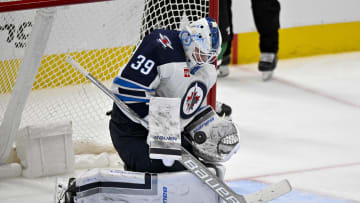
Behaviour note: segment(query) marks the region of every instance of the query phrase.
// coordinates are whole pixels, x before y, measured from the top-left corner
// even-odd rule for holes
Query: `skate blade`
[[[228,66],[220,66],[217,72],[217,76],[221,78],[223,77],[227,77],[229,74],[230,73],[229,68]]]
[[[274,71],[266,71],[262,72],[262,81],[269,81],[271,78],[272,80],[273,72]]]

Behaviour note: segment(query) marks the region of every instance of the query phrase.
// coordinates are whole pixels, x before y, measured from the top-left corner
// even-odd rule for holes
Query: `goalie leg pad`
[[[78,202],[86,203],[129,202],[145,203],[146,202],[166,202],[181,203],[185,202],[192,203],[218,203],[218,195],[211,190],[208,186],[203,183],[191,173],[185,171],[181,172],[163,173],[155,174],[136,172],[132,172],[113,169],[93,169],[76,179],[76,196],[73,198]],[[198,197],[198,194],[202,194],[201,198]]]

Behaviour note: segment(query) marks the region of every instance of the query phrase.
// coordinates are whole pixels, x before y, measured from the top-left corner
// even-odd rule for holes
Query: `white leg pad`
[[[152,174],[111,169],[93,169],[76,179],[76,183],[77,189],[82,191],[77,191],[76,196],[77,202],[86,203],[101,203],[134,202],[138,203],[153,202],[192,203],[218,203],[218,195],[191,173],[186,171],[180,172],[166,173]]]

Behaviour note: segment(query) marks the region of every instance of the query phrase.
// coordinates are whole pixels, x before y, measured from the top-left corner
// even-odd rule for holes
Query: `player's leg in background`
[[[230,56],[231,52],[231,44],[233,36],[232,14],[231,8],[231,4],[232,4],[231,0],[221,0],[223,1],[219,1],[219,26],[222,38],[222,42],[221,51],[218,57],[218,76],[221,77],[226,77],[229,73]]]
[[[257,29],[260,36],[260,48],[261,54],[259,63],[258,68],[263,74],[263,81],[270,79],[275,68],[277,63],[277,56],[279,44],[279,35],[278,31],[280,27],[280,19],[279,21],[280,13],[280,4],[278,0],[251,0],[252,6],[252,10],[255,23]]]

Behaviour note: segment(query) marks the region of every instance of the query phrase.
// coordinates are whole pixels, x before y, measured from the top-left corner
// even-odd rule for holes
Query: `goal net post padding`
[[[0,1],[0,136],[0,163],[6,163],[9,154],[19,128],[49,122],[58,122],[70,120],[73,124],[73,140],[75,153],[96,153],[113,151],[108,128],[109,117],[105,115],[112,107],[112,102],[100,91],[69,65],[65,61],[65,56],[70,55],[98,79],[108,86],[119,71],[128,61],[134,49],[144,35],[157,28],[174,29],[179,29],[181,19],[185,16],[190,22],[206,16],[217,18],[217,0],[133,0],[129,1],[117,0],[112,1],[86,0],[77,0],[70,4],[68,0],[40,1],[46,2],[45,7],[34,0],[20,1],[29,5],[16,5],[15,1]],[[210,101],[214,106],[214,100]]]

